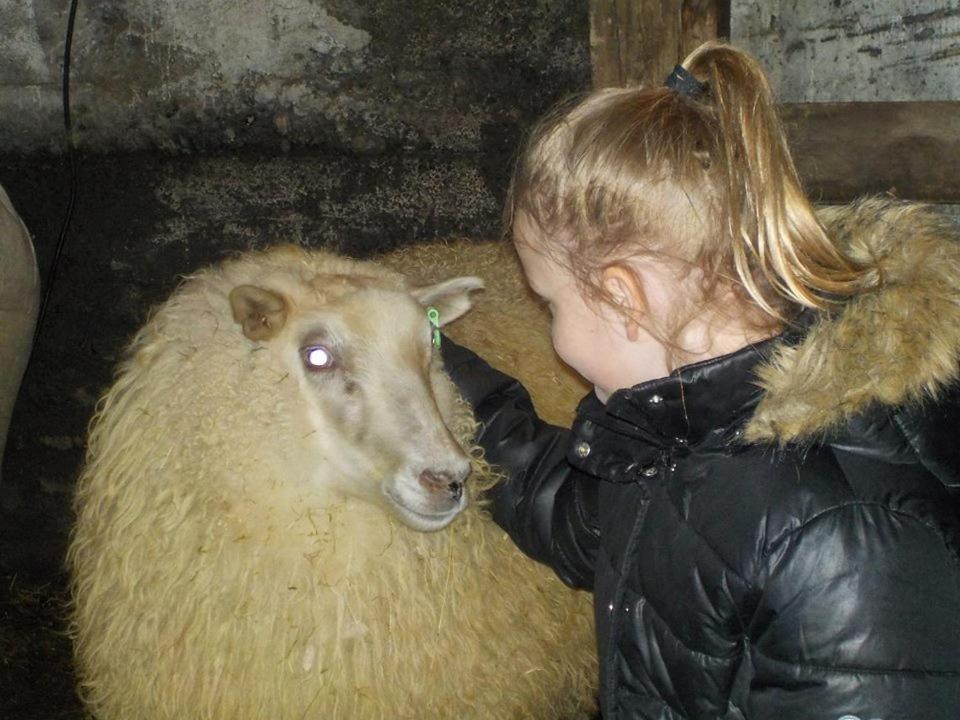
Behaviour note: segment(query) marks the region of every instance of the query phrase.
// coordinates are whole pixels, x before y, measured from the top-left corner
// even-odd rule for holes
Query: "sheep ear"
[[[472,276],[452,278],[436,284],[413,289],[411,294],[424,306],[435,307],[439,312],[439,322],[441,326],[446,325],[466,313],[472,306],[470,292],[484,288],[484,283],[480,278]]]
[[[287,312],[287,304],[283,296],[275,292],[251,285],[241,285],[234,288],[229,296],[233,317],[242,327],[243,333],[247,338],[257,341],[270,339],[280,331],[285,323]]]

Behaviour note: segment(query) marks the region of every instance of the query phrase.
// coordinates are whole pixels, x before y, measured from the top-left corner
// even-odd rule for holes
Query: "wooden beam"
[[[716,38],[723,8],[730,0],[590,0],[590,38],[594,88],[662,82],[672,69],[687,53],[706,40]]]
[[[860,103],[824,103],[783,105],[781,110],[794,158],[805,185],[814,201],[845,202],[866,193],[891,192],[900,198],[946,203],[960,203],[960,102],[864,102]]]

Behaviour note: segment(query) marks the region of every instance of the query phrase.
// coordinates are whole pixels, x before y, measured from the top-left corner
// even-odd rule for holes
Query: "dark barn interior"
[[[877,191],[938,203],[954,215],[960,198],[960,10],[952,3],[897,1],[886,23],[868,15],[867,2],[587,2],[300,0],[279,4],[242,0],[79,1],[68,58],[69,141],[64,125],[64,63],[71,7],[69,0],[0,0],[0,182],[33,238],[45,301],[42,324],[13,409],[0,478],[0,718],[80,718],[62,617],[66,599],[63,557],[71,522],[70,498],[84,450],[86,425],[124,347],[151,307],[169,294],[181,276],[234,252],[284,242],[335,249],[358,258],[431,238],[495,238],[514,152],[531,123],[561,98],[599,86],[658,78],[703,38],[728,36],[773,64],[802,173],[818,201],[830,203]]]

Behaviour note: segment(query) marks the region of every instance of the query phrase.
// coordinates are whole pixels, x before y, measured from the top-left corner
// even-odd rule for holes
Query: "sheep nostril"
[[[455,479],[454,474],[445,471],[435,472],[428,470],[424,470],[419,474],[418,479],[421,486],[432,492],[447,492],[454,501],[459,502],[463,495],[464,489],[464,482],[460,479]]]
[[[437,491],[445,489],[451,481],[450,475],[444,472],[435,472],[428,470],[424,470],[419,474],[418,481],[426,490]]]

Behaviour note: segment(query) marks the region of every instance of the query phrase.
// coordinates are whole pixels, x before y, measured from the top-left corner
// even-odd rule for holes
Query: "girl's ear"
[[[640,326],[639,321],[647,312],[648,305],[641,280],[636,271],[628,263],[616,263],[607,267],[602,271],[601,278],[602,288],[615,300],[623,313],[624,330],[627,338],[630,342],[638,340]]]
[[[472,306],[469,292],[485,288],[483,282],[480,278],[472,276],[454,278],[432,285],[415,288],[410,293],[425,307],[435,307],[439,313],[439,324],[443,326],[465,314]]]

